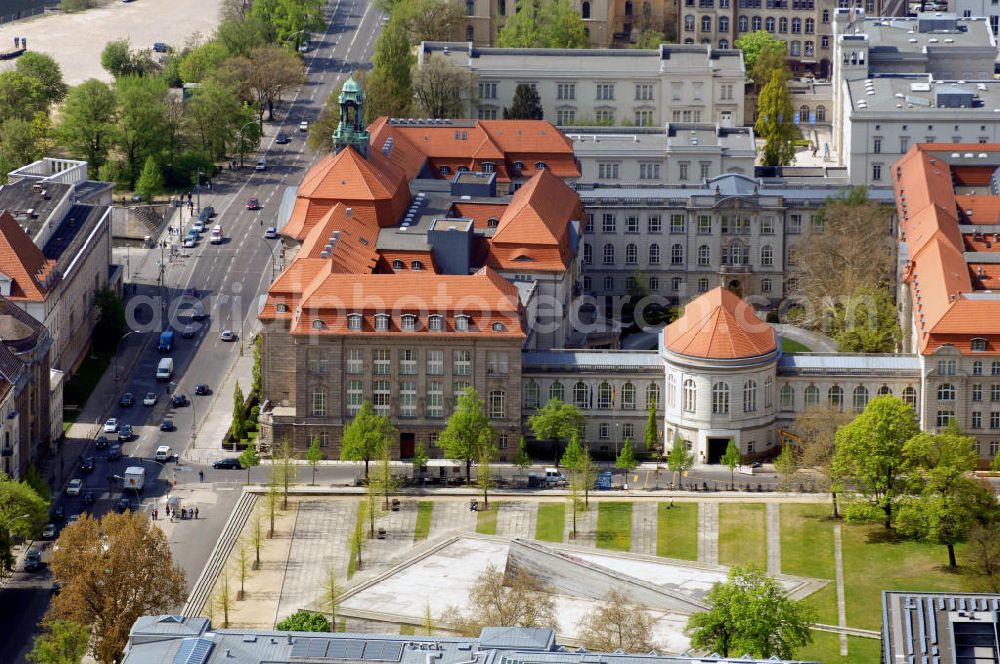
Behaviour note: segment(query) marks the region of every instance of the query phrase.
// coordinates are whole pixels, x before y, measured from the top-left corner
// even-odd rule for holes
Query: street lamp
[[[275,243],[270,243],[263,236],[259,236],[259,240],[268,248],[271,260],[271,283],[274,282],[276,275],[276,266],[275,247],[282,247],[281,240]]]
[[[243,158],[245,153],[243,133],[245,128],[249,126],[258,124],[258,120],[254,120],[246,123],[238,130],[239,144],[240,164],[241,168],[244,164]]]
[[[197,173],[197,184],[195,189],[197,198],[197,207],[199,212],[201,212],[200,198],[201,178],[205,173],[199,168],[196,173]]]

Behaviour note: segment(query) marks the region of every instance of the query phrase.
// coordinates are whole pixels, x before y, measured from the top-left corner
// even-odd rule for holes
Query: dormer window
[[[496,167],[495,163],[491,162],[482,162],[482,171],[485,173],[493,173],[496,171]]]
[[[535,169],[538,170],[543,170],[547,167],[546,166],[545,162],[540,161],[535,163]]]
[[[464,166],[458,166],[457,168],[457,172],[462,173],[469,172],[469,168],[463,165]]]
[[[320,319],[314,319],[312,322],[312,328],[317,330],[322,329],[326,327],[324,322]]]
[[[987,349],[987,340],[984,338],[973,338],[971,341],[971,347],[972,351],[979,352],[985,352]]]
[[[505,325],[501,322],[494,322],[492,325],[492,330],[495,332],[502,332],[506,331]]]
[[[435,314],[428,317],[428,327],[429,331],[436,332],[442,331],[443,325],[443,316]]]
[[[455,319],[455,324],[456,330],[464,332],[469,330],[469,316],[463,315],[458,315]]]
[[[519,161],[515,161],[512,165],[512,169],[518,172],[523,170],[524,166],[523,162]]]
[[[390,316],[387,314],[376,314],[375,319],[375,331],[389,331],[389,326]]]
[[[419,271],[424,269],[423,261],[415,260],[411,262],[411,270]]]
[[[450,175],[452,171],[451,167],[446,165],[439,166],[439,174],[442,176],[446,176]]]
[[[401,329],[404,331],[414,331],[416,328],[417,316],[413,314],[404,314],[401,318]]]
[[[405,270],[405,262],[399,259],[392,260],[392,270]]]
[[[490,217],[487,221],[487,228],[497,228],[499,224],[499,219],[495,217]]]
[[[362,315],[357,313],[353,313],[348,315],[348,330],[362,330]]]
[[[282,302],[280,302],[276,304],[276,311],[279,313],[286,313],[288,312],[288,308],[286,304]]]

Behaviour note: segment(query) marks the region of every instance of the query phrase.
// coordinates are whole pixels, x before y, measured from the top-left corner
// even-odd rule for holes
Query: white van
[[[547,467],[545,470],[545,482],[547,486],[558,486],[566,484],[566,478],[557,468],[551,467]]]
[[[212,229],[210,235],[210,244],[221,244],[223,240],[223,234],[221,225],[215,225]]]
[[[170,446],[162,445],[157,447],[155,454],[155,460],[161,462],[166,462],[170,460],[172,456],[172,452]]]
[[[172,376],[174,366],[172,358],[166,357],[161,359],[158,365],[156,373],[156,381],[169,381]]]
[[[259,171],[263,171],[267,169],[267,162],[266,158],[261,157],[256,163],[255,170]]]

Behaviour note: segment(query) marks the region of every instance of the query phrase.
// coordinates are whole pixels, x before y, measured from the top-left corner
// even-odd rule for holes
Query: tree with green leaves
[[[543,109],[541,103],[540,97],[535,88],[525,83],[517,84],[511,106],[503,108],[503,115],[504,119],[530,119],[539,120],[543,119]]]
[[[390,454],[387,449],[379,459],[379,464],[369,483],[374,485],[381,493],[383,497],[383,509],[387,512],[390,508],[390,496],[400,487],[400,479],[392,470],[392,463]]]
[[[343,82],[328,95],[318,117],[310,123],[307,143],[310,149],[319,152],[333,152],[333,135],[340,122],[340,113],[339,98],[343,88]],[[365,83],[361,88],[368,91],[368,87]],[[353,75],[357,80],[359,71]]]
[[[567,446],[560,461],[561,465],[571,470],[571,492],[574,487],[574,481],[578,490],[582,490],[584,497],[584,509],[589,508],[589,491],[594,479],[594,464],[588,448],[581,443],[579,431],[573,431],[570,437],[570,441]]]
[[[405,0],[397,3],[392,12],[392,20],[397,20],[406,28],[411,44],[415,46],[425,41],[452,41],[457,29],[463,26],[466,20],[465,8],[460,6],[455,0]]]
[[[423,442],[419,442],[415,447],[413,455],[410,460],[413,469],[412,474],[415,480],[419,473],[422,475],[426,470],[429,459],[426,448]]]
[[[653,29],[647,29],[642,31],[637,40],[631,47],[635,49],[658,49],[661,43],[667,43],[667,40],[663,32]]]
[[[730,438],[725,452],[719,461],[729,469],[731,474],[731,480],[730,485],[734,484],[734,475],[735,469],[741,464],[741,455],[738,447],[734,439]]]
[[[11,118],[0,124],[0,181],[4,180],[9,172],[35,161],[44,155],[36,131],[34,122],[18,118]]]
[[[366,114],[365,121],[370,121],[380,116],[399,117],[408,117],[413,93],[411,74],[411,68],[414,62],[408,32],[400,20],[391,20],[383,28],[376,42],[375,49],[372,59],[373,68],[365,89],[366,100],[365,109]]]
[[[108,42],[102,52],[100,58],[102,67],[115,78],[132,73],[132,57],[129,39],[125,38]]]
[[[816,620],[815,612],[804,603],[789,599],[781,584],[754,565],[731,567],[725,582],[715,582],[704,600],[712,607],[708,611],[693,614],[689,619],[686,631],[691,638],[692,647],[710,652],[715,652],[724,657],[748,655],[760,659],[770,658],[793,659],[797,650],[812,642],[810,626]]]
[[[33,648],[27,656],[27,660],[35,664],[79,664],[86,653],[90,636],[90,630],[86,625],[68,620],[53,620],[43,624],[45,631],[34,638]]]
[[[41,530],[48,518],[49,503],[42,497],[26,482],[13,480],[0,472],[0,572],[13,570],[14,559],[10,552],[13,539],[28,539]]]
[[[386,452],[395,434],[395,430],[391,425],[387,416],[377,414],[370,402],[364,400],[358,412],[348,425],[344,428],[341,445],[341,460],[348,461],[365,461],[365,479],[369,478],[369,464],[372,459],[381,458]]]
[[[126,185],[133,190],[147,156],[156,155],[167,148],[170,138],[168,123],[167,85],[157,77],[121,76],[116,80],[116,95],[118,102],[117,127],[117,146],[125,159]]]
[[[268,41],[268,28],[259,18],[248,16],[239,20],[233,19],[222,21],[216,30],[216,36],[215,40],[224,46],[228,54],[235,56],[248,56],[253,49],[266,45]]]
[[[232,88],[212,79],[201,84],[192,93],[186,104],[184,115],[184,126],[189,136],[196,139],[200,149],[216,160],[224,159],[232,146],[240,150],[237,144],[239,130],[245,126],[248,119],[244,117],[244,106]]]
[[[780,483],[783,488],[787,490],[791,479],[798,469],[798,465],[792,448],[789,444],[784,444],[779,454],[774,461],[775,469],[780,478]]]
[[[143,200],[148,202],[152,202],[155,196],[163,192],[165,186],[164,177],[155,157],[149,155],[146,160],[135,187],[136,192],[142,196]]]
[[[294,446],[290,440],[285,438],[272,450],[271,469],[272,479],[274,483],[281,487],[283,500],[282,510],[288,510],[288,498],[290,486],[297,480],[297,454]]]
[[[315,486],[315,476],[318,465],[325,457],[320,445],[320,440],[318,436],[314,436],[306,453],[306,459],[311,468],[312,474],[312,479],[311,484]]]
[[[528,452],[525,438],[522,435],[519,440],[518,449],[512,461],[513,465],[523,471],[531,467],[532,463],[532,460]]]
[[[539,4],[539,0],[517,0],[515,14],[506,18],[497,36],[497,46],[504,48],[543,48],[547,46]]]
[[[189,50],[183,57],[179,65],[179,75],[184,83],[201,83],[207,78],[227,59],[232,55],[224,43],[218,40],[211,40]]]
[[[784,70],[773,70],[769,81],[761,90],[758,101],[758,117],[754,127],[756,134],[766,140],[761,157],[762,166],[785,166],[794,162],[795,148],[793,141],[799,137],[800,133],[794,122],[794,113],[789,92],[787,88]]]
[[[235,91],[241,100],[250,103],[257,113],[258,122],[262,127],[265,110],[268,114],[268,119],[274,121],[274,108],[288,92],[301,84],[304,80],[304,73],[301,58],[285,49],[277,46],[263,46],[252,49],[248,56],[237,56],[227,59],[212,76]]]
[[[1000,472],[1000,451],[996,454],[995,454],[990,465],[990,469],[996,472]]]
[[[550,0],[543,5],[543,14],[545,25],[546,46],[550,48],[569,49],[579,49],[586,48],[589,44],[587,32],[582,17],[569,0]]]
[[[241,602],[245,597],[245,581],[247,577],[251,566],[249,549],[245,542],[239,542],[237,551],[236,566],[239,577],[240,585],[236,600]]]
[[[46,502],[51,502],[51,489],[36,465],[32,464],[28,468],[23,477],[22,481],[30,487]]]
[[[239,461],[241,465],[247,469],[247,484],[250,484],[250,479],[251,468],[260,465],[261,460],[257,450],[256,445],[248,445],[239,456]]]
[[[576,405],[564,403],[558,399],[550,399],[545,406],[529,417],[528,424],[536,438],[540,440],[548,440],[556,444],[560,441],[565,441],[570,439],[575,431],[582,434],[585,419]]]
[[[312,632],[327,632],[331,631],[331,623],[323,614],[311,611],[300,609],[276,624],[275,629],[281,631]]]
[[[480,457],[483,449],[492,444],[494,437],[492,427],[485,411],[485,407],[476,390],[470,387],[459,396],[454,410],[438,440],[438,444],[444,451],[447,458],[464,461],[466,466],[466,480],[471,486],[471,463]]]
[[[362,567],[362,556],[364,548],[367,546],[367,541],[364,526],[369,510],[369,502],[359,502],[358,513],[355,522],[354,528],[350,536],[350,545],[352,554],[355,558],[355,565],[358,570]]]
[[[260,19],[265,25],[269,26],[274,42],[285,45],[296,53],[302,43],[304,32],[308,30],[323,30],[326,26],[323,14],[323,3],[319,0],[254,0],[250,10],[250,16]]]
[[[330,616],[330,623],[335,629],[337,622],[337,615],[344,593],[344,589],[340,582],[334,565],[330,565],[323,583],[322,607],[327,609]]]
[[[695,459],[694,455],[687,450],[687,442],[678,434],[674,439],[670,452],[666,455],[667,467],[673,474],[672,484],[677,484],[687,471],[693,467]]]
[[[492,465],[498,457],[498,449],[491,443],[482,446],[479,452],[477,467],[477,477],[476,482],[482,494],[484,506],[484,509],[489,510],[489,491],[495,483],[494,470]]]
[[[96,172],[105,162],[113,142],[118,105],[115,93],[106,83],[95,79],[89,79],[70,89],[66,99],[60,110],[60,122],[57,127],[56,133],[63,145],[75,156],[85,158],[92,169]]]
[[[237,444],[247,436],[246,427],[245,398],[241,388],[237,379],[234,389],[233,396],[232,422],[230,432],[230,439],[234,445],[235,451]]]
[[[891,528],[894,508],[899,499],[905,492],[909,461],[903,452],[905,443],[919,432],[916,416],[910,405],[893,395],[883,395],[871,400],[863,412],[836,432],[836,449],[833,462],[835,471],[840,477],[851,478],[859,493],[884,513],[885,529]]]
[[[615,461],[615,466],[620,469],[625,473],[627,483],[627,476],[638,466],[638,462],[631,439],[626,437],[623,445]]]
[[[650,457],[657,456],[659,439],[658,428],[658,420],[655,407],[651,406],[648,411],[647,423],[645,433],[645,442],[646,450]]]
[[[420,67],[415,66],[411,75],[413,95],[423,116],[434,118],[462,118],[469,112],[469,103],[475,93],[477,76],[474,72],[454,65],[441,55],[433,52]]]
[[[741,36],[734,45],[742,50],[747,77],[754,81],[755,87],[759,90],[771,77],[772,71],[784,69],[785,64],[786,46],[785,42],[772,36],[769,32],[758,30]]]
[[[49,54],[32,51],[23,54],[18,58],[15,70],[20,73],[39,82],[43,97],[47,104],[59,103],[67,96],[68,87],[63,78],[60,66]]]
[[[46,113],[49,105],[41,82],[33,77],[16,70],[0,71],[0,124],[15,118],[29,121],[33,120],[36,113]]]
[[[270,539],[274,537],[275,531],[275,523],[278,501],[281,494],[280,485],[272,467],[272,472],[268,480],[266,495],[267,508],[269,513],[269,528],[267,538]],[[259,553],[258,555],[258,564],[259,562]]]
[[[260,400],[261,396],[261,383],[262,379],[261,370],[261,355],[263,338],[261,334],[257,334],[253,342],[253,358],[252,373],[251,394],[252,398]]]
[[[260,550],[263,543],[262,526],[262,515],[259,509],[254,509],[252,519],[252,529],[250,534],[251,542],[255,551],[255,558],[252,569],[256,570],[260,568]]]
[[[582,18],[567,0],[518,0],[516,14],[507,17],[498,35],[497,42],[498,46],[509,48],[560,48],[567,49],[586,48],[589,43]]]

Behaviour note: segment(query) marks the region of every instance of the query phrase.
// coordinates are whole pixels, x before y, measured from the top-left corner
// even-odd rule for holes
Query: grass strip
[[[675,503],[671,508],[669,503],[663,502],[658,505],[656,554],[659,556],[687,560],[697,560],[697,525],[698,503]]]
[[[632,502],[599,502],[598,507],[598,515],[596,537],[596,547],[622,551],[630,551],[632,523]]]
[[[542,541],[562,542],[565,528],[565,503],[539,503],[537,510],[535,538]]]
[[[766,568],[766,544],[765,505],[758,503],[721,503],[719,507],[719,537],[718,542],[719,562],[724,565],[743,565],[752,563]]]
[[[418,504],[417,515],[414,533],[414,541],[425,540],[429,535],[433,511],[433,501],[420,501]]]
[[[499,503],[495,502],[490,505],[488,510],[481,507],[477,513],[477,521],[476,532],[480,534],[496,535],[497,529],[497,516],[499,508]]]

